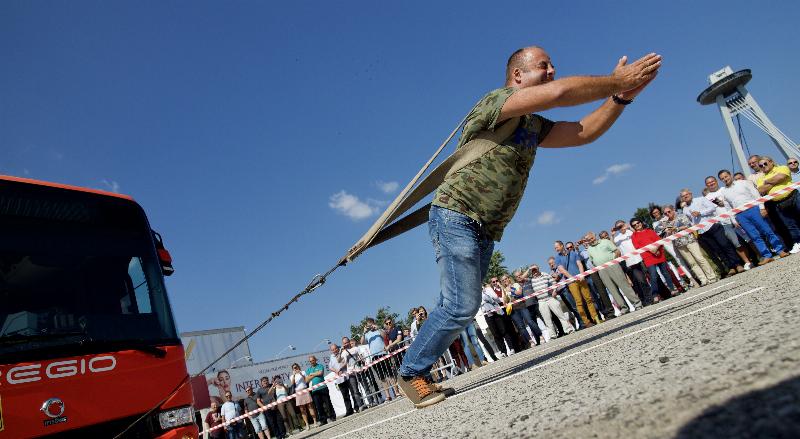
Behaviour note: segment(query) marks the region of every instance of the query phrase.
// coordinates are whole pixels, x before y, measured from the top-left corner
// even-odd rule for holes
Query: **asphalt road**
[[[800,280],[800,256],[796,255],[721,281],[580,332],[506,358],[448,381],[459,392],[442,403],[425,409],[415,409],[404,398],[293,437],[324,438],[439,438],[558,437],[693,438],[800,437]]]

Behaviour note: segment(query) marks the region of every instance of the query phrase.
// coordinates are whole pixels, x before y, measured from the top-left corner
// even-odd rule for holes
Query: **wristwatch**
[[[633,101],[633,99],[628,100],[622,98],[617,95],[612,95],[612,98],[615,103],[623,106],[631,104]]]

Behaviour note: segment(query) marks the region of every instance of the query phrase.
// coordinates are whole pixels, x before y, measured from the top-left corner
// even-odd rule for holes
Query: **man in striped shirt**
[[[552,319],[553,315],[557,318],[565,334],[573,333],[574,328],[569,322],[566,316],[568,311],[564,308],[561,302],[557,298],[557,292],[549,287],[554,283],[550,274],[540,272],[538,265],[533,264],[530,268],[528,277],[538,303],[538,307],[543,320],[549,332],[550,338],[556,338],[556,331]]]

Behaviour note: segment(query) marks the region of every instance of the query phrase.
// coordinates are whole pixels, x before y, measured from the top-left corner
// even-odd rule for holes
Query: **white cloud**
[[[106,190],[116,193],[120,193],[120,186],[116,181],[110,180],[112,181],[106,180],[105,179],[100,182],[106,187]]]
[[[615,164],[607,168],[606,172],[610,174],[617,175],[622,173],[632,168],[633,166],[632,164],[628,163],[624,163],[622,164]]]
[[[390,194],[396,192],[399,186],[399,182],[393,181],[389,182],[377,181],[376,184],[381,191],[387,194]]]
[[[543,211],[537,218],[537,223],[540,225],[551,225],[559,223],[561,218],[557,218],[555,211]]]
[[[608,179],[609,175],[608,174],[604,174],[604,175],[598,177],[593,180],[593,184],[598,185],[596,184],[600,184],[604,182]]]
[[[356,196],[350,194],[343,190],[330,196],[329,204],[328,202],[329,207],[341,214],[345,215],[354,220],[360,220],[371,216],[377,213],[378,209],[368,202],[363,202]]]
[[[595,185],[601,184],[610,178],[608,177],[620,175],[631,169],[633,166],[633,164],[627,163],[623,163],[621,164],[615,164],[610,166],[606,169],[604,174],[594,179],[592,183]]]

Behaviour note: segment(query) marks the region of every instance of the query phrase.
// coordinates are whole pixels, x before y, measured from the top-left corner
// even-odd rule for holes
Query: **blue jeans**
[[[231,423],[226,430],[226,439],[240,439],[242,435],[242,425],[241,421],[236,421],[238,422]]]
[[[768,240],[771,247],[774,251],[779,253],[785,249],[781,241],[764,218],[760,215],[760,210],[757,205],[736,215],[736,219],[739,224],[745,231],[755,245],[762,257],[767,258],[772,257],[772,253],[767,247],[762,236]]]
[[[663,276],[667,286],[670,291],[674,291],[675,287],[672,281],[671,275],[668,268],[666,263],[664,262],[658,264],[649,266],[647,266],[650,277],[651,296],[654,297],[658,294],[659,289],[658,284],[659,279],[658,272],[659,270]]]
[[[467,216],[454,211],[436,206],[432,206],[429,215],[429,231],[440,275],[440,293],[436,305],[406,353],[399,372],[401,376],[407,377],[427,375],[434,363],[445,351],[465,327],[471,323],[481,304],[482,279],[485,277],[494,246],[492,239],[488,237],[480,224]]]
[[[469,345],[468,341],[472,344],[475,350],[475,353],[482,363],[486,362],[486,359],[482,350],[479,344],[474,323],[470,323],[460,334],[460,339],[469,365],[471,366],[474,362],[474,361],[469,349]]]
[[[533,319],[529,311],[526,307],[519,307],[521,308],[512,310],[511,317],[520,335],[526,339],[528,338],[526,326],[530,328],[537,345],[540,343],[540,337],[542,336],[542,332]]]

